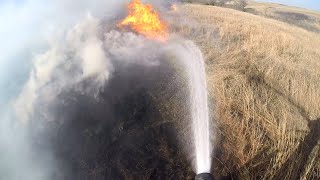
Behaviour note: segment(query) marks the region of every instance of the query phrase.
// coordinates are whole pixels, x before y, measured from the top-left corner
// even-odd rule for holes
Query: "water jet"
[[[200,50],[194,43],[190,41],[183,42],[183,51],[176,51],[176,53],[179,53],[181,61],[185,70],[186,79],[188,87],[189,99],[188,105],[191,117],[191,122],[192,134],[190,135],[192,140],[192,157],[194,157],[194,169],[199,176],[196,176],[200,178],[209,177],[213,177],[209,174],[211,171],[211,155],[212,145],[210,141],[210,124],[208,102],[207,88],[205,67],[205,63],[202,54]]]

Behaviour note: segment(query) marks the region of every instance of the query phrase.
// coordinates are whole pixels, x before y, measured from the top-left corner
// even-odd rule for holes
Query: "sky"
[[[260,1],[267,2],[271,2],[283,4],[292,6],[301,7],[314,10],[320,11],[320,0],[257,0]]]

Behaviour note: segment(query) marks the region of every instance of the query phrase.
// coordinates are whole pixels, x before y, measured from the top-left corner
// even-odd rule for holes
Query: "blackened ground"
[[[41,133],[49,137],[36,145],[53,150],[54,157],[58,162],[58,168],[52,178],[62,180],[103,179],[192,179],[194,175],[189,162],[179,146],[178,134],[179,128],[174,121],[181,121],[182,116],[177,113],[167,112],[168,108],[176,112],[185,112],[184,99],[180,97],[185,91],[177,83],[177,74],[166,62],[158,66],[129,65],[131,67],[122,67],[122,65],[115,65],[117,70],[107,84],[103,92],[96,98],[71,91],[63,93],[53,104],[55,111],[55,122],[44,122],[49,130]],[[173,110],[171,107],[179,108]]]

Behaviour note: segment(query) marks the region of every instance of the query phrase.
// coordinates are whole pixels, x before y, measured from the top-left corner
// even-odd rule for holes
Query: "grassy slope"
[[[199,45],[206,59],[210,98],[215,101],[216,108],[212,108],[217,114],[219,142],[216,143],[215,173],[222,175],[229,174],[239,175],[243,178],[274,179],[274,178],[293,179],[299,176],[306,178],[320,178],[320,158],[319,154],[320,122],[320,35],[286,23],[230,9],[192,4],[179,6],[178,11],[169,13],[172,17],[170,22],[174,32],[192,39]]]
[[[305,9],[301,8],[288,6],[279,4],[271,3],[260,2],[250,1],[246,7],[246,11],[255,14],[279,20],[290,24],[293,25],[315,32],[320,33],[320,13],[318,12]]]

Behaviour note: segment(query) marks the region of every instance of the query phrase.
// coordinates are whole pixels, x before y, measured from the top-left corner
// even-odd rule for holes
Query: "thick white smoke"
[[[55,100],[58,95],[71,89],[85,95],[90,96],[97,97],[100,90],[104,88],[113,71],[113,63],[131,64],[134,63],[146,66],[157,65],[158,58],[161,51],[159,49],[160,43],[154,42],[129,32],[124,33],[113,30],[108,32],[104,32],[103,24],[99,20],[89,15],[82,22],[74,26],[67,34],[64,40],[51,46],[49,50],[42,54],[36,56],[33,61],[32,71],[30,72],[30,76],[18,97],[13,104],[19,119],[25,122],[29,120],[37,107],[41,107],[45,110],[48,105]],[[44,111],[42,113],[49,121],[54,119]],[[90,82],[84,86],[82,84],[86,81]]]
[[[72,87],[86,79],[91,78],[94,83],[93,85],[85,89],[80,89],[78,90],[88,94],[97,94],[99,89],[103,87],[106,81],[109,77],[113,67],[105,53],[103,47],[103,42],[99,38],[102,34],[102,30],[98,20],[89,15],[85,20],[78,24],[71,30],[67,34],[65,41],[53,44],[48,51],[43,54],[36,56],[33,61],[33,67],[28,80],[18,97],[14,105],[17,114],[21,120],[26,121],[31,117],[38,99],[44,105],[49,104],[61,91]]]
[[[0,179],[13,180],[42,180],[51,179],[56,163],[51,153],[33,147],[30,134],[33,129],[26,124],[19,122],[29,120],[35,108],[41,106],[34,106],[50,102],[63,86],[69,87],[82,79],[95,76],[95,83],[98,89],[108,77],[112,67],[105,58],[101,40],[97,38],[99,30],[98,21],[89,17],[81,24],[73,28],[74,34],[67,35],[68,40],[64,39],[65,32],[76,23],[87,17],[89,13],[96,17],[107,19],[114,18],[125,1],[112,0],[104,1],[98,0],[88,1],[84,0],[76,1],[69,0],[61,1],[23,0],[25,1],[0,1],[0,37],[2,41],[0,45],[1,52],[0,63]],[[71,67],[79,66],[83,67],[81,76],[72,76],[66,72],[68,61]],[[72,54],[73,58],[77,58],[77,65],[73,66],[74,60],[68,60],[68,53]],[[85,41],[79,40],[79,34],[86,36]],[[78,27],[82,25],[87,27]]]

